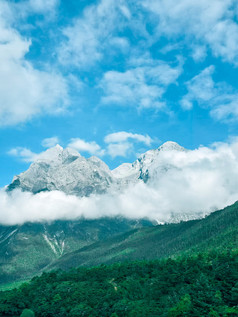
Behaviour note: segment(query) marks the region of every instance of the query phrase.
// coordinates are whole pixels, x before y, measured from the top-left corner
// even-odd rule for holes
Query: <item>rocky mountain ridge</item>
[[[61,146],[57,145],[42,154],[41,157],[31,164],[28,170],[14,177],[12,183],[8,186],[8,190],[19,188],[24,191],[29,191],[35,194],[44,191],[48,191],[57,190],[65,192],[67,194],[82,196],[88,196],[93,193],[101,194],[106,192],[108,188],[113,186],[113,176],[107,165],[100,159],[94,156],[87,159],[82,156],[76,151],[70,148],[63,149]]]
[[[159,177],[160,173],[164,173],[173,166],[166,164],[160,159],[161,153],[166,152],[175,153],[188,151],[176,143],[170,141],[165,143],[155,150],[150,150],[143,154],[133,163],[125,163],[111,171],[108,166],[100,159],[94,156],[87,159],[80,155],[77,151],[70,148],[63,149],[61,146],[57,145],[43,153],[34,163],[32,163],[28,170],[14,177],[12,182],[7,188],[11,190],[18,188],[24,191],[29,191],[35,194],[44,191],[48,191],[57,190],[62,191],[68,194],[80,196],[88,196],[91,194],[101,194],[105,193],[109,190],[123,190],[128,185],[142,181],[146,183],[149,179]]]

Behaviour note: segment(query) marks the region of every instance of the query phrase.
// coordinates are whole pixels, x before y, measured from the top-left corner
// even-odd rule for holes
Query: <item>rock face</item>
[[[188,151],[174,142],[166,142],[158,148],[154,150],[150,150],[143,154],[133,163],[126,163],[111,171],[107,165],[101,160],[94,156],[87,159],[82,156],[75,150],[68,148],[64,149],[58,145],[41,154],[39,158],[30,166],[28,170],[15,177],[12,182],[8,187],[10,191],[16,188],[34,193],[38,193],[42,191],[47,191],[58,190],[70,194],[80,196],[88,196],[91,194],[104,194],[108,189],[121,190],[125,189],[127,185],[142,181],[146,183],[149,179],[154,179],[159,177],[163,173],[174,167],[166,163],[163,157],[163,153],[167,153],[176,154],[176,152],[181,152]]]
[[[105,193],[107,189],[113,185],[113,176],[107,165],[97,157],[91,157],[87,159],[83,157],[75,150],[68,148],[64,149],[58,145],[43,153],[41,157],[31,165],[29,169],[19,175],[14,177],[13,182],[8,186],[8,190],[12,190],[16,188],[20,188],[24,191],[29,191],[33,193],[37,193],[43,191],[48,191],[57,190],[65,192],[67,194],[74,194],[80,196],[87,196],[93,193]]]
[[[173,156],[177,152],[184,152],[188,151],[176,143],[170,141],[165,143],[158,148],[154,150],[150,150],[140,156],[135,162],[131,164],[127,163],[121,165],[112,171],[113,176],[120,180],[122,183],[127,184],[132,182],[135,183],[141,179],[146,183],[150,178],[154,178],[159,177],[160,173],[164,173],[173,167],[165,162],[163,158],[163,153],[170,152]]]

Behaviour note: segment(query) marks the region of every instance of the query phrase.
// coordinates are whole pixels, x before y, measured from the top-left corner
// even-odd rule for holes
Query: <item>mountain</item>
[[[44,191],[50,191],[57,190],[65,192],[67,194],[82,196],[88,196],[93,193],[105,193],[109,187],[113,187],[113,176],[107,165],[98,158],[94,156],[87,159],[83,157],[76,151],[70,148],[63,149],[61,146],[58,145],[46,151],[33,163],[31,165],[28,170],[15,177],[10,185],[8,186],[8,190],[19,188],[24,191],[29,191],[35,194]]]
[[[233,205],[221,210],[215,212],[203,219],[189,221],[176,224],[159,225],[151,228],[136,229],[105,241],[98,242],[70,253],[62,257],[49,267],[49,269],[56,268],[66,269],[71,267],[82,266],[90,266],[104,263],[105,264],[123,261],[143,259],[151,260],[152,259],[164,258],[170,256],[181,255],[185,253],[191,253],[205,252],[211,250],[230,250],[238,248],[238,202]]]
[[[55,221],[51,223],[27,223],[17,226],[0,226],[0,279],[2,283],[30,277],[47,268],[60,267],[69,267],[73,265],[92,265],[130,259],[152,258],[163,257],[181,253],[193,247],[210,245],[213,240],[220,239],[221,245],[225,241],[231,241],[232,237],[238,234],[233,224],[237,224],[237,204],[223,211],[217,212],[204,219],[154,227],[154,222],[143,220],[131,220],[123,218],[103,218],[96,220]],[[71,195],[86,196],[93,194],[103,194],[110,190],[116,191],[125,191],[128,185],[143,182],[149,186],[151,182],[168,172],[173,172],[177,167],[165,160],[168,156],[172,157],[179,155],[182,159],[187,150],[173,142],[167,142],[158,148],[144,153],[133,164],[124,164],[111,171],[106,164],[96,157],[86,159],[73,149],[64,149],[58,145],[39,155],[37,160],[30,166],[28,170],[15,177],[6,190],[11,191],[16,188],[36,194],[43,191],[59,190]],[[171,222],[176,222],[185,219],[185,215],[178,214]],[[194,219],[198,215],[192,215]]]
[[[157,149],[148,151],[140,156],[133,164],[127,163],[123,164],[111,171],[107,165],[101,160],[94,156],[87,159],[82,156],[76,151],[70,148],[63,149],[59,144],[41,154],[35,162],[31,164],[28,170],[14,177],[13,182],[6,188],[10,191],[18,188],[24,191],[29,191],[35,194],[44,191],[58,190],[70,194],[81,196],[88,196],[93,193],[102,194],[109,190],[124,190],[127,185],[142,181],[146,182],[151,178],[159,178],[161,173],[165,173],[170,169],[174,167],[166,163],[163,157],[163,153],[170,152],[173,156],[177,152],[181,152],[188,151],[174,142],[166,142]]]
[[[142,155],[133,164],[125,164],[112,171],[108,167],[103,161],[94,156],[87,159],[71,148],[64,149],[58,145],[40,154],[30,166],[28,170],[14,177],[12,183],[7,187],[7,191],[18,189],[36,194],[40,192],[58,190],[70,195],[85,196],[92,194],[102,194],[110,190],[116,191],[125,190],[127,185],[138,182],[147,182],[149,177],[156,177],[155,174],[166,171],[169,167],[160,161],[161,154],[167,152],[173,153],[187,151],[176,143],[172,142],[167,142],[155,150],[149,151]],[[118,218],[104,218],[96,220],[57,221],[50,223],[28,223],[17,226],[0,226],[0,273],[1,281],[8,281],[30,276],[49,265],[61,256],[96,242],[105,240],[115,235],[123,233],[135,228],[153,226],[153,222],[145,220],[132,220],[116,217]]]
[[[136,182],[141,179],[146,183],[149,179],[154,178],[159,178],[161,174],[166,173],[169,169],[174,168],[171,164],[167,164],[163,158],[164,153],[169,152],[174,155],[179,152],[184,152],[188,151],[175,142],[168,141],[156,149],[147,151],[147,152],[139,156],[139,157],[135,162],[131,164],[129,163],[125,163],[121,165],[112,171],[113,176],[120,180],[122,183],[127,184],[132,182]]]
[[[152,226],[151,222],[144,220],[132,220],[116,217],[118,218],[103,218],[96,220],[88,220],[84,219],[72,221],[57,221],[50,223],[29,223],[19,226],[0,226],[0,284],[18,280],[30,278],[44,268],[63,255],[98,241],[103,241],[113,236],[136,228],[143,227]]]

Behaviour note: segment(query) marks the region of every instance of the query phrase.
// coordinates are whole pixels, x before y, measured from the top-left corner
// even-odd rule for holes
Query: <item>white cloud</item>
[[[136,141],[141,142],[149,146],[151,145],[152,141],[151,137],[147,135],[135,134],[123,131],[119,131],[121,132],[112,133],[107,135],[104,139],[105,143],[119,143],[127,141],[129,139],[135,140]]]
[[[7,152],[8,155],[13,156],[21,160],[21,161],[29,163],[34,162],[37,160],[45,159],[50,160],[57,160],[59,154],[63,149],[59,144],[58,146],[58,141],[59,141],[57,137],[53,137],[53,138],[44,139],[42,142],[42,146],[48,148],[48,149],[39,153],[32,152],[30,149],[23,147],[19,147],[13,148]]]
[[[123,142],[121,143],[114,143],[108,144],[107,149],[107,154],[111,156],[113,158],[120,156],[123,157],[127,157],[129,154],[134,152],[134,150],[133,143],[129,142]]]
[[[68,65],[72,65],[75,67],[83,68],[91,66],[103,58],[104,53],[114,49],[114,45],[123,50],[128,49],[129,45],[128,40],[123,37],[118,37],[117,32],[121,30],[124,24],[130,17],[130,11],[125,1],[123,0],[116,1],[110,0],[101,0],[98,4],[89,6],[85,9],[82,16],[74,20],[73,24],[63,29],[63,34],[66,39],[60,46],[58,51],[58,55],[60,63]]]
[[[151,137],[147,135],[135,134],[123,131],[120,132],[112,133],[105,136],[104,141],[107,145],[106,149],[101,148],[95,141],[89,142],[79,138],[72,138],[69,143],[68,147],[82,153],[83,152],[88,153],[91,155],[101,156],[108,155],[114,158],[118,156],[122,156],[125,157],[129,154],[135,152],[134,145],[135,142],[144,144],[149,147],[153,141]],[[23,147],[18,147],[10,149],[7,154],[11,156],[15,157],[25,162],[33,162],[39,159],[49,158],[49,155],[54,155],[56,150],[56,155],[57,155],[59,146],[58,147],[59,139],[56,135],[54,137],[43,139],[41,143],[42,146],[48,149],[55,148],[55,151],[44,151],[39,153],[32,152],[30,149]]]
[[[220,57],[224,60],[238,65],[238,25],[235,19],[236,12],[235,10],[236,0],[192,0],[194,1],[184,0],[177,1],[171,0],[143,0],[143,5],[151,14],[157,17],[157,36],[164,36],[168,37],[172,40],[178,38],[184,37],[188,46],[195,43],[207,46],[210,48],[214,56]],[[197,58],[196,53],[193,57]]]
[[[28,0],[30,1],[25,1],[28,8],[31,8],[32,11],[36,13],[42,13],[51,12],[55,10],[58,7],[60,0],[46,0],[48,1],[42,0]]]
[[[190,80],[187,84],[188,93],[183,97],[181,101],[181,105],[184,109],[188,110],[192,108],[194,103],[197,103],[201,107],[209,109],[212,117],[218,120],[226,121],[238,119],[238,91],[236,91],[225,83],[221,82],[216,83],[213,79],[212,76],[215,70],[214,66],[210,66],[204,70],[199,74]]]
[[[39,159],[43,159],[46,158],[49,159],[52,155],[53,159],[55,159],[54,155],[58,155],[58,151],[57,149],[59,141],[60,140],[56,137],[51,137],[53,138],[48,138],[43,140],[42,142],[42,146],[47,148],[51,148],[49,150],[38,153],[33,153],[30,149],[22,147],[18,147],[14,148],[9,151],[8,150],[8,155],[10,155],[16,157],[25,162],[33,162]],[[79,138],[71,138],[70,143],[69,142],[68,147],[82,153],[83,152],[89,153],[91,155],[103,156],[105,154],[105,150],[100,147],[95,141],[89,142],[87,142]],[[56,150],[52,152],[52,148],[56,149]]]
[[[33,152],[29,149],[22,147],[17,147],[15,148],[14,148],[9,151],[8,150],[8,155],[10,155],[19,158],[23,161],[29,163],[29,162],[33,162],[38,159],[40,154],[38,154]]]
[[[182,70],[180,62],[178,66],[173,67],[166,63],[161,61],[143,60],[138,60],[137,63],[144,64],[144,66],[138,66],[131,68],[124,72],[112,71],[106,72],[99,84],[99,86],[104,92],[101,102],[105,104],[117,104],[123,106],[133,106],[139,109],[150,108],[165,110],[166,107],[162,97],[169,85],[176,82]],[[131,61],[133,64],[135,61]]]
[[[86,152],[92,155],[104,156],[105,152],[95,141],[89,142],[87,142],[79,138],[72,138],[69,144],[68,143],[68,147],[72,148],[80,152]]]
[[[231,121],[237,121],[238,119],[238,93],[237,93],[233,95],[227,96],[227,102],[225,99],[223,103],[221,102],[218,107],[215,107],[215,108],[211,110],[211,116],[218,120],[224,121],[229,123]]]
[[[36,69],[31,63],[27,61],[25,57],[29,50],[31,41],[23,37],[14,29],[11,26],[6,19],[4,12],[10,12],[5,2],[0,5],[0,57],[1,61],[0,68],[0,126],[12,125],[24,122],[37,115],[48,114],[58,114],[64,111],[68,104],[68,89],[66,80],[59,74]]]
[[[12,17],[13,21],[11,22],[16,22],[17,20],[24,19],[29,16],[37,14],[38,15],[43,15],[45,19],[50,19],[55,17],[57,9],[60,3],[60,0],[46,0],[48,1],[42,0],[23,0],[16,2],[8,2],[3,0],[3,2],[7,3],[12,13]]]
[[[74,196],[68,196],[60,192],[46,192],[35,195],[26,192],[14,191],[8,194],[3,191],[0,192],[0,223],[5,224],[12,224],[23,223],[27,221],[49,221],[57,219],[74,219],[82,216],[86,218],[97,218],[105,216],[112,216],[121,215],[126,217],[137,218],[147,217],[163,221],[167,221],[170,217],[171,213],[176,215],[182,213],[188,216],[195,213],[207,213],[226,206],[235,202],[238,198],[238,143],[236,137],[231,144],[222,143],[214,144],[211,148],[203,147],[192,151],[184,152],[172,152],[166,151],[162,152],[159,161],[160,164],[165,164],[171,168],[146,184],[142,182],[125,189],[123,192],[110,192],[104,195],[93,195],[89,197],[78,198]]]
[[[135,134],[124,131],[119,131],[121,132],[112,133],[105,136],[104,141],[107,145],[107,154],[108,154],[113,158],[114,158],[118,156],[126,157],[130,154],[135,152],[134,146],[134,142],[137,142],[145,144],[146,146],[150,146],[153,141],[151,137],[148,135]]]
[[[43,139],[41,143],[43,147],[50,148],[58,144],[59,143],[59,139],[56,135],[55,137],[47,138],[44,139],[44,141]]]
[[[200,103],[208,102],[212,99],[217,95],[215,84],[212,78],[212,74],[213,74],[215,69],[214,66],[210,66],[204,70],[199,74],[190,80],[187,84],[188,93],[184,96],[181,102],[182,107],[185,109],[191,109],[193,106],[193,102],[196,101]],[[206,105],[209,107],[209,104]]]
[[[204,61],[207,55],[207,50],[206,46],[202,45],[196,45],[192,47],[192,56],[194,60],[194,61],[199,62],[200,62]]]

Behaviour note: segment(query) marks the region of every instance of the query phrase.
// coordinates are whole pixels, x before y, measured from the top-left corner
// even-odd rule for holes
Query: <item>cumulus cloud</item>
[[[62,42],[58,50],[58,55],[60,63],[68,65],[73,65],[76,67],[83,68],[88,67],[93,65],[104,57],[104,54],[110,50],[114,50],[114,45],[118,51],[126,52],[130,46],[129,41],[122,36],[119,36],[118,33],[123,27],[126,21],[130,20],[131,16],[130,10],[125,0],[116,1],[110,0],[101,0],[97,4],[89,6],[85,9],[81,17],[75,19],[72,25],[68,26],[63,29],[63,34],[66,40]]]
[[[30,149],[22,147],[17,147],[8,151],[8,155],[13,156],[19,158],[23,161],[29,163],[29,162],[33,162],[39,158],[39,154],[37,154],[31,151]]]
[[[238,65],[238,37],[237,10],[236,0],[195,0],[191,1],[185,0],[176,1],[172,0],[156,0],[124,1],[102,0],[95,4],[91,5],[86,8],[81,16],[74,20],[73,24],[63,29],[63,33],[66,39],[59,47],[58,54],[60,62],[64,64],[76,65],[81,68],[87,66],[91,66],[105,58],[109,54],[116,55],[118,51],[125,54],[129,52],[130,48],[134,47],[133,39],[129,39],[127,33],[128,29],[135,38],[140,37],[141,41],[137,43],[136,47],[143,51],[147,50],[162,37],[170,39],[171,44],[180,41],[188,47],[195,61],[201,61],[206,57],[208,50],[212,52],[213,56],[222,58],[223,60]],[[143,27],[145,24],[149,28]]]
[[[49,138],[45,138],[41,143],[43,147],[48,148],[52,147],[58,144],[59,142],[59,138],[56,136]]]
[[[25,162],[29,163],[34,162],[38,160],[48,160],[52,161],[57,160],[59,153],[63,151],[63,148],[59,145],[57,143],[57,145],[53,147],[39,153],[32,152],[30,149],[23,147],[19,147],[13,148],[7,152],[8,155],[16,157],[22,161]],[[51,141],[48,141],[48,145],[49,143]]]
[[[108,155],[114,158],[118,156],[126,157],[130,153],[135,153],[134,144],[137,143],[141,143],[147,146],[151,146],[153,139],[149,135],[135,134],[124,131],[119,131],[121,132],[112,133],[105,136],[104,141],[106,144],[106,148],[103,148],[98,144],[94,141],[88,142],[82,139],[78,138],[71,138],[70,142],[68,143],[68,147],[73,149],[81,153],[88,153],[91,155],[101,156]],[[21,160],[25,162],[33,162],[39,159],[47,157],[48,153],[54,153],[54,151],[45,151],[38,153],[33,152],[29,149],[25,147],[18,146],[8,151],[8,155],[16,157]],[[52,137],[43,139],[41,143],[42,146],[48,149],[54,148],[56,152],[62,148],[58,145],[59,143],[59,138],[56,136]]]
[[[68,104],[68,87],[67,82],[60,74],[37,69],[26,59],[26,55],[29,51],[31,45],[31,41],[25,38],[10,25],[11,17],[11,10],[7,4],[4,2],[0,4],[0,57],[1,61],[0,68],[0,126],[12,125],[24,122],[37,115],[48,114],[58,114],[64,111]]]
[[[79,138],[72,138],[69,144],[68,145],[69,147],[74,149],[80,152],[86,152],[92,155],[104,156],[105,152],[95,141],[89,142],[87,142]]]
[[[238,91],[234,89],[225,83],[221,82],[215,82],[212,77],[215,70],[215,66],[210,66],[205,69],[199,74],[187,82],[187,86],[188,92],[182,99],[180,103],[185,110],[190,110],[196,102],[201,107],[209,109],[212,117],[218,120],[226,121],[238,119]]]
[[[124,142],[130,139],[140,142],[141,142],[149,146],[151,145],[152,141],[151,137],[147,135],[137,134],[130,133],[125,131],[119,131],[121,132],[112,133],[107,135],[104,139],[105,142],[108,143],[113,143]]]
[[[107,153],[113,158],[120,156],[122,157],[126,157],[130,154],[134,152],[134,150],[133,143],[129,142],[121,142],[117,143],[114,143],[108,144],[107,149]]]
[[[199,45],[203,47],[206,46],[211,49],[213,55],[231,63],[238,64],[238,25],[236,21],[236,0],[195,0],[191,1],[183,0],[178,1],[170,0],[162,0],[158,1],[154,0],[144,0],[142,3],[143,7],[154,16],[154,20],[157,16],[157,36],[165,36],[171,39],[184,38],[188,46],[192,49],[194,48],[194,43],[196,43],[196,50]],[[201,53],[195,53],[193,58],[197,59]],[[205,55],[203,51],[201,55]]]
[[[0,224],[19,224],[29,221],[52,221],[56,219],[75,219],[80,217],[91,218],[108,217],[120,215],[131,218],[141,218],[146,217],[163,221],[168,221],[171,216],[182,214],[188,217],[195,214],[203,215],[233,203],[238,199],[238,142],[235,138],[232,143],[218,143],[209,148],[201,147],[195,150],[186,152],[174,151],[161,151],[157,164],[169,167],[145,184],[141,181],[137,184],[129,187],[120,192],[109,192],[103,195],[93,195],[89,197],[82,197],[68,196],[61,192],[43,192],[35,195],[17,190],[7,194],[4,190],[0,191]]]
[[[125,157],[129,154],[134,152],[134,142],[137,142],[145,144],[146,146],[150,146],[153,141],[151,137],[147,135],[137,134],[130,133],[125,131],[119,131],[121,132],[112,133],[105,136],[104,141],[107,145],[107,154],[108,154],[113,158],[120,156]]]
[[[99,86],[103,91],[103,96],[101,100],[102,104],[116,104],[122,106],[133,106],[139,109],[152,108],[164,110],[166,106],[162,97],[166,91],[168,86],[176,82],[182,71],[181,63],[180,63],[174,67],[167,63],[161,61],[151,60],[141,60],[139,59],[134,67],[128,69],[124,72],[114,71],[109,71],[104,74],[102,79],[99,84]],[[141,65],[143,61],[144,66],[138,65],[138,61]],[[135,61],[131,61],[132,64]]]

